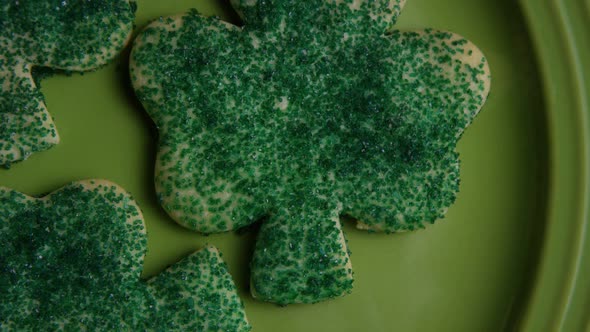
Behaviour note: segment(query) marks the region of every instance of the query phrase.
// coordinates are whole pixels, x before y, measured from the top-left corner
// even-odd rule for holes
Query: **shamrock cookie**
[[[428,30],[402,32],[391,29],[405,1],[398,0],[312,0],[308,1],[236,0],[231,2],[246,23],[242,28],[192,12],[155,21],[136,38],[131,57],[131,78],[138,97],[157,126],[160,134],[154,181],[161,204],[173,219],[186,227],[205,233],[222,232],[242,227],[264,217],[252,261],[251,292],[259,299],[280,303],[312,303],[348,293],[352,287],[352,269],[339,219],[344,214],[359,219],[359,228],[388,232],[415,230],[440,218],[454,201],[459,187],[459,161],[455,146],[465,128],[472,122],[487,98],[490,85],[489,67],[481,51],[462,37],[448,32]]]
[[[71,71],[89,71],[97,68],[112,60],[130,39],[134,17],[133,3],[128,0],[78,0],[10,1],[2,0],[0,4],[0,166],[9,167],[11,163],[26,159],[32,153],[48,149],[59,142],[59,137],[52,119],[46,108],[42,94],[36,86],[31,73],[33,67],[38,66]]]
[[[33,198],[10,189],[0,188],[0,299],[0,330],[64,330],[117,331],[121,330],[142,331],[246,331],[250,329],[234,284],[216,248],[208,247],[191,255],[147,282],[139,280],[147,241],[142,214],[133,199],[119,187],[106,181],[90,180],[71,184],[40,199]]]

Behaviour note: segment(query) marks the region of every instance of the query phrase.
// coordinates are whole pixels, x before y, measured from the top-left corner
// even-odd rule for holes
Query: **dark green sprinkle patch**
[[[0,331],[250,331],[242,305],[226,266],[215,248],[208,247],[191,255],[150,280],[142,281],[140,277],[147,242],[143,218],[138,207],[131,197],[116,185],[103,181],[85,181],[69,185],[41,199],[32,198],[10,189],[0,188],[0,314]]]
[[[179,224],[204,233],[222,232],[243,227],[268,216],[260,231],[252,263],[252,293],[258,298],[279,303],[315,302],[350,292],[352,285],[352,270],[338,217],[348,215],[360,220],[359,227],[373,231],[393,232],[415,230],[442,217],[454,200],[459,187],[459,160],[454,148],[462,133],[478,113],[486,99],[490,85],[489,68],[483,55],[473,44],[453,33],[431,30],[404,32],[391,29],[405,1],[397,0],[235,0],[231,2],[246,23],[240,28],[191,11],[181,16],[161,18],[150,25],[137,37],[131,56],[131,77],[138,97],[160,131],[155,183],[161,205]]]
[[[42,94],[37,87],[31,73],[35,66],[71,71],[87,71],[95,69],[107,63],[121,50],[128,40],[131,33],[134,14],[130,0],[60,0],[28,1],[0,0],[0,166],[9,167],[11,163],[26,159],[32,153],[48,149],[59,142],[59,137],[52,119],[47,111]]]

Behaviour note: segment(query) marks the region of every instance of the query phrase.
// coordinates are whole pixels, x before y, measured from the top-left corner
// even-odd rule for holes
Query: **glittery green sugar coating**
[[[205,234],[238,229],[264,217],[252,260],[251,291],[256,298],[282,304],[315,302],[345,294],[352,289],[352,269],[339,219],[344,214],[358,219],[358,228],[387,232],[416,230],[444,216],[445,211],[454,202],[459,186],[459,162],[455,144],[484,104],[490,87],[489,67],[481,51],[466,39],[449,32],[432,30],[400,31],[391,29],[405,2],[398,0],[235,0],[231,2],[244,21],[242,28],[192,12],[156,20],[137,37],[131,54],[130,73],[137,96],[159,129],[159,144],[155,172],[156,191],[163,207],[176,222]]]
[[[149,280],[140,280],[147,240],[142,214],[135,202],[122,188],[104,180],[88,180],[71,184],[40,199],[33,198],[10,189],[0,188],[0,290],[0,331],[250,331],[241,301],[237,295],[236,288],[218,251],[212,247],[207,247],[191,255]]]
[[[59,136],[50,114],[47,111],[43,96],[36,86],[31,72],[35,66],[70,71],[89,71],[104,65],[114,58],[130,38],[134,19],[133,0],[60,0],[26,1],[0,0],[0,166],[9,167],[12,163],[23,160],[35,152],[45,150],[59,142]]]

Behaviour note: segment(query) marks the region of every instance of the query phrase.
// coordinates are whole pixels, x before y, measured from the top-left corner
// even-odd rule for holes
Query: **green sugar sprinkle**
[[[452,33],[430,30],[407,32],[391,30],[404,1],[374,0],[315,0],[305,1],[237,0],[232,2],[246,23],[240,28],[198,15],[195,11],[155,21],[138,36],[131,57],[131,75],[136,94],[159,129],[159,151],[156,163],[155,185],[161,205],[179,224],[207,234],[241,228],[263,217],[269,217],[260,232],[252,263],[253,294],[260,299],[281,303],[315,302],[349,292],[352,286],[352,272],[338,217],[346,214],[360,220],[359,227],[374,231],[393,232],[415,230],[442,217],[455,198],[459,187],[459,160],[454,148],[461,135],[480,110],[489,92],[489,69],[481,52],[472,43]]]
[[[69,185],[41,199],[35,199],[12,190],[0,188],[0,299],[0,331],[50,331],[54,330],[77,331],[250,331],[242,305],[226,266],[215,248],[208,247],[190,256],[148,281],[139,280],[147,241],[143,219],[135,201],[120,188],[104,181],[86,181]]]
[[[38,66],[71,71],[87,71],[95,69],[109,62],[124,46],[131,32],[134,15],[132,8],[133,2],[126,0],[63,0],[29,1],[0,0],[0,166],[9,167],[11,163],[23,160],[35,152],[45,150],[59,142],[59,137],[52,119],[46,109],[43,96],[36,86],[31,74],[33,67]]]

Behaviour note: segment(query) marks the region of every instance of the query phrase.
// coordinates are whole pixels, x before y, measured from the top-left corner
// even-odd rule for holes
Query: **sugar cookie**
[[[464,129],[472,122],[487,98],[490,85],[489,67],[481,51],[465,39],[450,32],[427,30],[404,32],[390,29],[405,2],[398,0],[335,0],[281,1],[236,0],[232,2],[246,24],[240,28],[213,18],[204,18],[194,11],[153,21],[136,39],[131,56],[131,78],[138,97],[157,126],[160,134],[155,172],[155,187],[162,205],[172,218],[186,227],[208,234],[236,229],[267,216],[259,234],[252,262],[252,292],[256,298],[283,304],[316,302],[348,293],[352,287],[352,268],[338,218],[346,214],[359,220],[359,228],[388,232],[415,230],[440,218],[454,201],[459,187],[459,160],[454,148]]]
[[[47,0],[45,1],[1,1],[0,6],[0,166],[9,167],[11,163],[23,160],[35,152],[45,150],[59,142],[59,136],[51,116],[47,111],[43,96],[34,81],[31,72],[32,68],[36,66],[72,71],[89,71],[104,65],[115,57],[128,41],[131,35],[134,17],[134,2],[127,0]]]
[[[233,281],[216,248],[208,247],[186,258],[147,282],[140,279],[147,240],[143,218],[140,210],[132,198],[118,186],[102,180],[90,180],[73,183],[40,199],[33,198],[10,189],[0,188],[0,298],[0,330],[67,330],[114,331],[118,330],[149,331],[246,331],[250,329]]]

